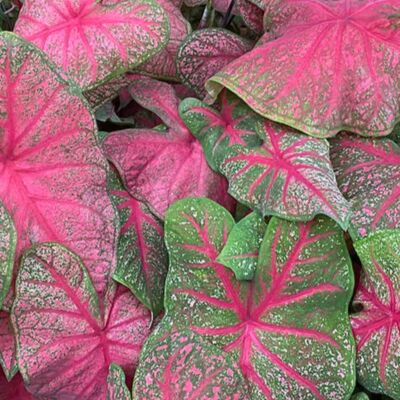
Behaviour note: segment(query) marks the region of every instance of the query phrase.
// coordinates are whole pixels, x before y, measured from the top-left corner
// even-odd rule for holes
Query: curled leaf
[[[107,400],[131,400],[131,396],[129,390],[126,385],[125,380],[125,375],[123,371],[119,366],[115,364],[111,364],[109,370],[109,374],[107,379],[108,389],[107,396]]]

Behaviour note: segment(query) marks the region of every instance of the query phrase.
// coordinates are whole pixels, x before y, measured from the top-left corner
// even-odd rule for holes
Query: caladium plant
[[[111,364],[109,370],[109,374],[107,380],[108,387],[107,396],[107,400],[131,400],[131,396],[128,388],[125,382],[125,375],[121,367],[116,364]]]
[[[0,369],[0,400],[35,400],[33,396],[28,392],[24,385],[24,383],[20,374],[16,375],[9,383],[5,376]]]

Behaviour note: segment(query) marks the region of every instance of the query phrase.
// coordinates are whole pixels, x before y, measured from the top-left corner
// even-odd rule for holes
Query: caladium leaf
[[[273,32],[278,39],[264,42],[217,73],[206,86],[211,94],[215,97],[224,85],[238,95],[256,111],[267,118],[289,125],[313,136],[322,137],[334,136],[339,131],[346,130],[366,136],[380,136],[389,134],[399,119],[400,97],[400,36],[398,27],[400,11],[400,3],[396,0],[333,1],[319,0],[296,1],[292,0],[279,0],[270,2],[266,15],[266,30]]]
[[[354,394],[351,398],[351,400],[369,400],[369,398],[367,394],[362,392],[361,392]]]
[[[237,144],[243,145],[249,147],[257,147],[263,142],[256,132],[255,127],[257,121],[262,120],[245,103],[235,96],[224,90],[221,97],[221,110],[220,112],[209,106],[199,100],[190,98],[185,100],[181,103],[179,108],[181,117],[192,133],[202,144],[207,160],[212,169],[218,172],[221,163],[228,149]]]
[[[1,134],[0,147],[0,198],[13,218],[18,236],[16,256],[16,261],[24,249],[34,242],[54,241],[64,244],[81,256],[90,273],[97,290],[103,293],[115,265],[116,215],[106,190],[106,179],[108,164],[96,142],[94,120],[78,93],[78,89],[63,79],[39,49],[10,33],[1,33],[0,38],[0,91],[0,130]]]
[[[153,335],[144,350],[139,367],[136,373],[133,391],[133,400],[169,399],[202,400],[210,399],[227,400],[235,399],[240,400],[248,400],[247,387],[237,365],[223,351],[207,342],[201,336],[189,331],[174,332],[169,335],[163,335],[163,329],[158,329],[160,335]]]
[[[400,344],[399,340],[400,330],[400,272],[399,268],[400,240],[400,230],[387,230],[371,234],[366,238],[356,241],[354,245],[363,265],[362,278],[353,300],[355,308],[362,309],[351,317],[353,331],[357,344],[357,373],[359,382],[370,391],[377,393],[384,393],[394,398],[400,398],[400,384],[398,372],[398,367],[400,360]]]
[[[319,217],[308,223],[293,223],[273,217],[270,222],[261,248],[255,279],[251,282],[237,281],[230,270],[215,261],[233,225],[233,219],[225,209],[207,199],[186,199],[175,203],[168,211],[165,222],[166,242],[170,257],[170,272],[167,277],[165,302],[166,316],[177,330],[188,329],[200,335],[229,353],[238,363],[250,386],[252,399],[296,398],[323,399],[344,399],[350,397],[355,384],[354,357],[355,350],[347,312],[353,289],[353,277],[350,260],[341,230],[333,221],[325,217]]]
[[[214,28],[197,30],[187,37],[187,38],[180,48],[177,55],[177,66],[179,75],[182,81],[193,89],[199,96],[204,97],[206,93],[204,86],[207,80],[224,67],[245,53],[251,50],[252,46],[251,42],[227,30]]]
[[[259,147],[253,149],[239,144],[228,151],[220,167],[221,172],[228,178],[230,194],[239,201],[258,211],[263,215],[275,215],[292,220],[311,220],[316,214],[324,214],[334,219],[346,230],[348,226],[350,209],[348,204],[338,189],[329,157],[329,145],[326,140],[310,137],[264,119],[258,126],[259,134],[265,142]]]
[[[12,320],[17,342],[17,352],[19,368],[29,391],[39,398],[81,398],[87,400],[106,398],[109,365],[114,362],[121,366],[131,379],[137,363],[142,345],[149,332],[150,314],[126,288],[120,285],[106,305],[103,319],[96,291],[85,268],[78,257],[65,248],[57,244],[48,243],[34,246],[27,251],[22,259],[16,286],[16,296],[12,313]]]
[[[15,32],[33,43],[49,55],[52,60],[65,71],[83,88],[87,90],[97,86],[111,78],[139,65],[161,50],[166,45],[169,35],[168,18],[162,8],[152,0],[122,0],[109,5],[97,0],[79,0],[72,2],[68,0],[56,0],[49,2],[45,0],[26,0],[20,14],[15,28]]]
[[[246,25],[256,33],[260,35],[264,32],[263,24],[263,20],[264,12],[261,8],[256,5],[249,0],[238,0],[237,3],[239,13],[243,19]]]
[[[108,378],[107,379],[108,389],[107,396],[107,400],[131,400],[131,396],[128,388],[125,382],[125,375],[121,367],[114,363],[110,365]]]
[[[8,381],[5,375],[0,371],[0,400],[35,400],[33,396],[25,389],[24,383],[20,374],[18,374],[10,381]]]
[[[341,134],[331,142],[331,157],[339,188],[351,205],[353,213],[351,220],[350,231],[354,239],[366,236],[376,230],[392,228],[400,228],[400,148],[395,143],[388,139],[367,139],[355,137],[347,134]]]
[[[1,310],[3,302],[8,292],[11,283],[13,270],[17,236],[13,220],[0,200],[0,310]]]
[[[109,190],[112,199],[118,210],[121,225],[121,229],[118,244],[118,262],[113,278],[129,288],[141,302],[145,305],[156,315],[163,309],[164,286],[168,265],[168,257],[164,242],[162,222],[152,214],[147,206],[133,198],[123,187],[115,173],[110,176]]]
[[[218,262],[233,270],[235,275],[238,280],[252,280],[256,271],[260,247],[266,231],[267,225],[262,217],[258,213],[254,212],[240,220],[234,227],[229,234],[226,244],[217,258]]]
[[[0,368],[0,376],[1,374],[1,369],[2,369],[8,381],[10,381],[18,371],[16,356],[16,349],[14,333],[11,325],[10,316],[8,312],[4,311],[0,311],[0,366],[3,368]]]

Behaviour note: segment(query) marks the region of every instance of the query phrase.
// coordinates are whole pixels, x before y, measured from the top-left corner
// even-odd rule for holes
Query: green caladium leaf
[[[108,390],[107,395],[107,400],[131,400],[131,396],[128,388],[125,382],[125,375],[121,367],[114,363],[110,365],[108,378],[107,379]]]
[[[12,219],[2,202],[0,200],[0,310],[11,284],[17,238],[16,230]]]
[[[237,144],[249,147],[254,147],[259,146],[262,142],[255,129],[255,123],[262,119],[256,114],[242,101],[237,97],[227,91],[223,91],[221,97],[220,112],[201,101],[193,98],[186,99],[181,103],[179,108],[181,117],[192,133],[201,143],[205,152],[207,161],[211,168],[218,172],[221,164],[228,149]]]
[[[366,393],[361,392],[354,394],[351,398],[351,400],[369,400],[369,397]]]
[[[233,226],[233,219],[226,210],[207,199],[186,199],[177,202],[167,211],[165,223],[166,243],[170,258],[170,271],[167,277],[165,303],[167,321],[180,331],[186,329],[200,335],[229,354],[238,364],[250,387],[252,399],[348,399],[355,385],[354,355],[355,349],[348,318],[348,307],[353,288],[353,276],[349,257],[342,233],[333,221],[325,217],[319,217],[307,223],[296,223],[274,218],[270,221],[261,248],[255,277],[252,282],[237,281],[232,272],[216,261]]]
[[[237,279],[242,280],[249,280],[253,279],[257,266],[260,245],[264,237],[267,226],[262,217],[258,213],[254,212],[238,222],[233,228],[229,234],[227,241],[223,249],[217,258],[218,262],[233,270]]]
[[[400,344],[399,339],[400,330],[400,230],[385,230],[370,235],[366,238],[355,242],[354,246],[361,260],[363,268],[362,276],[353,301],[356,309],[362,309],[351,317],[351,321],[357,344],[357,373],[359,382],[367,389],[372,392],[386,394],[395,399],[400,398],[400,383],[398,366],[400,362]]]
[[[221,172],[226,176],[229,182],[229,193],[239,201],[253,209],[258,211],[263,215],[274,215],[291,220],[309,221],[319,214],[324,214],[334,219],[344,229],[348,228],[350,209],[348,203],[340,192],[337,186],[333,169],[329,157],[329,143],[325,140],[307,136],[284,126],[276,124],[265,119],[257,125],[258,133],[264,142],[260,147],[252,148],[241,145],[234,146],[226,153],[220,168]]]
[[[176,332],[165,335],[165,331],[168,331],[168,325],[164,321],[146,344],[142,355],[140,364],[135,376],[133,391],[133,399],[138,400],[167,399],[204,400],[208,399],[229,400],[233,399],[242,400],[250,400],[246,383],[237,364],[222,350],[212,345],[199,335],[187,330]]]

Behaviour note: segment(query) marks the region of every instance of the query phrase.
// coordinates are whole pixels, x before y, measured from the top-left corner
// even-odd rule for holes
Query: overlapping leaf
[[[103,293],[115,264],[114,248],[116,239],[115,213],[106,190],[106,179],[108,164],[96,142],[93,118],[80,98],[74,94],[78,89],[64,80],[39,50],[11,33],[1,33],[0,38],[0,128],[1,133],[0,148],[0,198],[13,218],[18,237],[17,242],[16,261],[24,249],[34,242],[54,241],[64,244],[81,256],[90,273],[97,290]]]
[[[149,332],[150,314],[126,288],[120,286],[107,297],[104,319],[101,311],[97,294],[88,274],[78,257],[60,245],[48,243],[34,246],[26,252],[22,260],[16,286],[16,295],[12,315],[12,320],[17,342],[19,368],[29,391],[39,398],[69,398],[91,400],[106,398],[109,365],[113,362],[121,366],[131,379],[138,360],[142,345]]]
[[[167,246],[170,257],[170,272],[167,278],[166,291],[166,320],[178,330],[187,329],[202,336],[228,353],[237,361],[242,372],[251,387],[251,399],[295,398],[310,399],[344,399],[350,397],[354,386],[354,347],[347,312],[348,304],[352,295],[353,281],[350,261],[340,228],[324,216],[306,224],[289,222],[275,218],[271,220],[261,248],[256,275],[252,282],[240,282],[235,279],[232,272],[215,261],[234,223],[232,218],[226,210],[211,201],[203,199],[187,199],[175,203],[168,211],[165,224]]]
[[[237,4],[239,13],[248,27],[249,27],[256,33],[261,35],[264,31],[263,26],[263,15],[264,13],[262,9],[249,0],[238,0]]]
[[[108,389],[107,396],[107,400],[131,400],[131,396],[129,390],[126,385],[125,380],[125,375],[123,371],[119,366],[115,364],[111,364],[109,370],[109,374],[107,379]]]
[[[2,369],[7,379],[7,380],[11,380],[18,371],[16,356],[16,347],[15,342],[14,333],[12,329],[10,318],[10,314],[5,311],[0,311],[0,374],[1,376],[1,369]]]
[[[168,257],[164,242],[162,222],[152,214],[146,205],[134,199],[123,187],[114,172],[110,178],[109,188],[112,199],[118,210],[121,226],[118,244],[117,265],[113,278],[130,289],[140,301],[144,304],[156,315],[163,309],[164,284],[168,266]]]
[[[179,108],[181,117],[192,133],[202,144],[207,160],[212,169],[219,171],[220,165],[228,149],[237,144],[249,147],[255,147],[261,144],[262,142],[255,129],[256,122],[262,120],[247,105],[235,96],[224,90],[221,96],[220,112],[200,101],[196,99],[186,99],[181,103]]]
[[[376,393],[384,393],[395,399],[400,397],[400,384],[398,372],[398,367],[400,360],[400,272],[400,230],[388,230],[373,234],[354,243],[354,245],[363,265],[363,273],[361,281],[353,301],[356,308],[361,310],[352,316],[351,320],[355,337],[357,342],[357,372],[360,383],[369,390]]]
[[[160,51],[167,43],[169,35],[169,25],[167,16],[161,7],[152,0],[124,0],[104,5],[100,0],[54,0],[50,2],[46,0],[26,0],[22,9],[14,31],[33,43],[49,55],[55,63],[69,73],[72,78],[84,89],[90,89],[113,77],[139,65]]]
[[[350,231],[354,239],[367,236],[371,232],[382,229],[395,228],[400,228],[400,148],[395,143],[388,139],[364,139],[345,134],[341,134],[331,142],[331,157],[340,190],[350,203],[353,213],[351,220]]]
[[[366,136],[380,136],[389,134],[400,117],[400,36],[398,27],[400,20],[400,2],[396,0],[333,1],[321,0],[277,0],[270,3],[266,14],[266,30],[274,33],[276,40],[266,40],[251,51],[228,65],[214,76],[208,84],[208,90],[215,97],[223,85],[237,94],[256,111],[267,118],[286,124],[316,137],[329,137],[344,129]]]
[[[20,374],[16,375],[9,383],[5,376],[0,369],[0,400],[35,400],[33,396],[25,389],[24,383]]]
[[[230,149],[225,155],[220,167],[221,172],[226,176],[229,182],[229,193],[239,201],[258,211],[263,215],[275,215],[292,220],[311,220],[316,214],[325,214],[337,221],[346,230],[348,226],[349,212],[349,205],[340,192],[337,186],[334,173],[329,158],[329,146],[327,141],[323,139],[312,138],[264,119],[258,126],[260,136],[265,141],[260,147],[254,148],[238,145]]]

